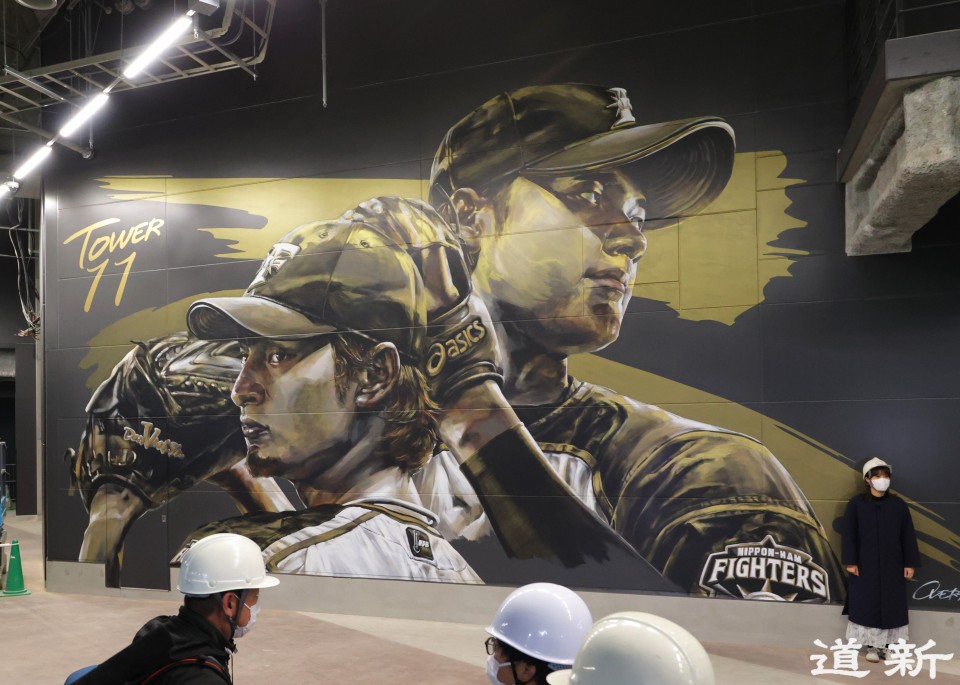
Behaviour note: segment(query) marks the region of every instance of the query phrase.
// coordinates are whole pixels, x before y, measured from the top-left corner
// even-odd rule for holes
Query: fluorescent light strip
[[[188,15],[178,19],[159,37],[144,50],[123,72],[124,78],[133,78],[142,72],[146,65],[155,59],[166,49],[192,24],[192,20]]]
[[[28,174],[42,162],[43,162],[52,151],[49,143],[47,146],[42,147],[27,160],[14,174],[14,178],[19,180]]]
[[[60,135],[64,137],[68,137],[76,131],[104,106],[109,98],[106,93],[101,93],[93,98],[60,129]]]

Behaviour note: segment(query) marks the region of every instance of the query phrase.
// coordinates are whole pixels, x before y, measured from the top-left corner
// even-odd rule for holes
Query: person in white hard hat
[[[577,594],[565,587],[550,583],[534,583],[522,587],[511,593],[501,605],[486,632],[492,636],[485,641],[488,656],[487,673],[491,685],[546,685],[548,674],[557,670],[569,668],[573,663],[578,648],[592,623],[592,617],[586,604]]]
[[[842,614],[850,616],[845,637],[854,639],[866,648],[866,661],[877,662],[884,656],[884,647],[901,639],[909,640],[906,581],[913,578],[920,561],[917,539],[909,509],[903,500],[890,492],[892,466],[879,458],[872,458],[864,464],[862,472],[869,491],[850,499],[845,511],[842,532],[842,562],[850,575],[846,603]]]
[[[704,648],[695,637],[682,627],[662,617],[640,612],[619,612],[601,619],[588,632],[577,654],[571,669],[554,672],[548,676],[548,685],[714,685],[714,674],[711,662]]]
[[[230,654],[236,651],[234,639],[246,635],[255,623],[260,607],[260,590],[278,585],[278,579],[267,575],[259,547],[251,539],[235,534],[226,533],[209,536],[195,543],[185,551],[181,563],[177,588],[186,597],[176,616],[158,616],[141,628],[130,645],[77,680],[69,681],[78,685],[112,684],[126,682],[148,683],[155,685],[219,685],[232,683],[229,667]]]

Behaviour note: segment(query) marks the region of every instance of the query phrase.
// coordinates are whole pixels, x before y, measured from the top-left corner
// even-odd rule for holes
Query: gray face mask
[[[497,662],[494,656],[490,655],[487,660],[486,669],[486,673],[491,685],[504,685],[499,680],[497,676],[498,672],[501,668],[509,666],[512,662]]]
[[[250,610],[250,618],[245,626],[237,626],[234,633],[234,638],[240,638],[249,633],[255,623],[260,610],[259,602],[252,607],[251,607],[245,603],[243,604]]]

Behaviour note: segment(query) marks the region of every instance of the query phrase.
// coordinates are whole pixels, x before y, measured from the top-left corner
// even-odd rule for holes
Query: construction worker
[[[584,601],[574,592],[562,586],[549,583],[535,583],[521,587],[509,595],[499,608],[492,622],[485,631],[492,636],[485,643],[488,655],[487,674],[492,685],[546,685],[548,674],[560,669],[570,669],[578,648],[592,623],[592,616]]]
[[[670,685],[714,685],[714,673],[708,655],[697,639],[682,627],[662,617],[640,612],[619,612],[601,619],[590,629],[577,654],[572,669],[552,673],[548,679],[549,685]]]
[[[252,541],[240,535],[225,533],[210,536],[197,542],[187,549],[182,559],[177,589],[186,596],[177,616],[157,616],[141,628],[130,645],[77,680],[66,680],[71,685],[91,685],[127,682],[149,683],[153,685],[219,685],[232,683],[229,668],[230,654],[236,651],[235,639],[244,636],[253,627],[260,609],[260,590],[278,585],[278,579],[267,576],[259,547]]]

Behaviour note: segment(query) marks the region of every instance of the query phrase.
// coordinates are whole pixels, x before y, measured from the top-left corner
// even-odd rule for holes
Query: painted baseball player
[[[452,127],[438,151],[431,176],[431,202],[444,209],[460,233],[473,266],[473,284],[498,325],[486,340],[500,340],[497,351],[474,345],[476,311],[460,307],[430,339],[428,349],[471,350],[461,358],[489,361],[460,378],[452,356],[427,355],[424,368],[435,398],[444,406],[442,436],[453,451],[439,453],[410,480],[408,471],[399,480],[398,498],[421,502],[439,515],[438,531],[448,539],[485,540],[493,530],[512,558],[542,559],[554,552],[567,567],[607,559],[620,547],[582,515],[583,508],[609,523],[659,571],[685,591],[823,602],[840,594],[836,561],[806,499],[776,459],[753,438],[682,418],[567,376],[567,355],[601,349],[617,338],[646,241],[641,230],[645,219],[667,218],[700,211],[719,194],[729,178],[734,152],[732,129],[714,117],[638,127],[624,89],[566,85],[533,87],[498,96]],[[322,523],[266,514],[246,518],[274,529],[265,546]],[[490,373],[501,365],[505,371],[504,392],[517,411],[510,411]],[[312,486],[295,471],[286,470],[309,500]],[[281,475],[261,468],[287,467],[286,461],[258,463],[253,473]],[[267,263],[282,265],[290,257],[280,245]],[[538,508],[544,501],[558,506],[557,516],[544,517]],[[665,589],[646,575],[636,588]],[[730,562],[737,555],[759,560],[752,567]],[[314,490],[329,493],[330,484],[322,481]],[[313,543],[290,539],[289,547]]]
[[[299,227],[275,245],[243,297],[205,299],[191,305],[187,322],[192,334],[207,340],[239,340],[243,349],[242,368],[232,390],[247,447],[247,464],[254,475],[284,477],[293,482],[308,508],[304,511],[253,515],[208,525],[192,537],[228,530],[245,534],[259,543],[269,570],[293,573],[477,583],[481,580],[436,529],[435,515],[421,507],[410,475],[428,459],[437,441],[435,410],[416,364],[425,337],[426,301],[422,279],[401,237],[380,221],[345,220],[316,222]]]
[[[735,147],[732,129],[722,120],[712,117],[638,126],[625,89],[580,85],[534,86],[498,95],[451,127],[438,150],[432,167],[430,199],[459,230],[474,265],[473,282],[496,324],[507,398],[557,472],[585,503],[589,504],[662,573],[688,592],[819,602],[842,596],[840,568],[811,506],[786,470],[762,444],[748,436],[686,419],[567,375],[567,356],[601,349],[617,339],[639,262],[646,248],[643,222],[697,213],[718,196],[731,175]],[[425,503],[441,517],[441,530],[448,536],[478,539],[488,532],[482,507],[454,454],[440,453],[423,471],[420,490],[435,495]],[[729,561],[743,555],[758,559],[752,566]]]
[[[77,450],[67,450],[72,485],[79,493],[89,516],[78,560],[105,564],[105,585],[119,588],[124,537],[139,517],[205,479],[228,491],[241,512],[289,510],[292,505],[272,478],[253,477],[245,463],[245,448],[239,425],[237,408],[229,399],[230,388],[240,369],[239,349],[235,341],[209,343],[191,338],[185,333],[176,333],[136,345],[127,353],[93,395],[86,409],[88,420]]]
[[[587,587],[677,592],[677,586],[657,571],[595,511],[585,504],[554,469],[502,394],[503,373],[494,326],[481,298],[475,293],[459,237],[433,208],[418,199],[382,197],[365,202],[345,214],[341,219],[377,222],[401,237],[421,273],[426,292],[428,325],[420,366],[432,399],[440,406],[438,432],[452,453],[443,453],[461,468],[457,473],[469,486],[456,491],[466,499],[450,508],[448,483],[425,479],[422,474],[439,472],[428,465],[413,476],[418,488],[410,488],[405,495],[444,504],[447,512],[471,511],[470,501],[484,511],[480,523],[497,534],[484,551],[471,557],[494,579],[535,577]],[[469,538],[467,528],[477,522],[461,517],[462,527],[445,524],[452,538]],[[434,486],[444,488],[438,499]]]

